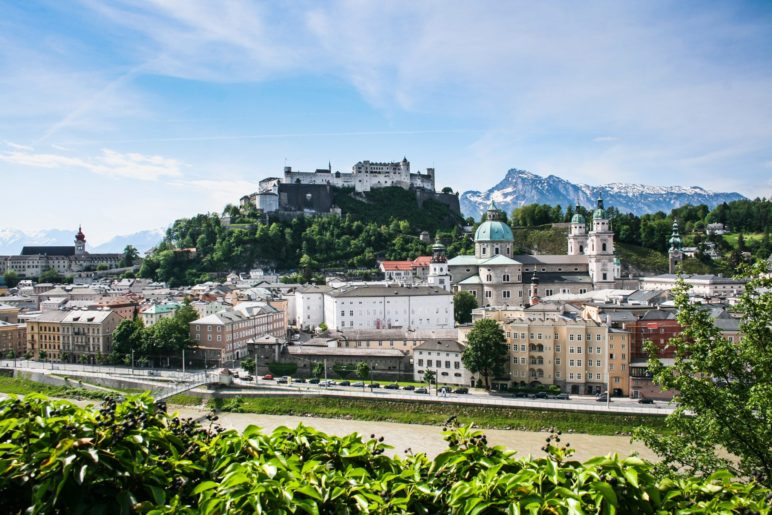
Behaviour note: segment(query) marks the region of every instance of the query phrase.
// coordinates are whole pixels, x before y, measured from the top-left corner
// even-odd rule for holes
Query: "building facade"
[[[352,166],[352,173],[333,172],[330,164],[327,169],[318,169],[313,172],[307,172],[293,171],[291,167],[284,167],[284,184],[324,184],[341,188],[352,188],[359,193],[385,187],[400,187],[404,189],[414,188],[435,191],[435,172],[433,168],[427,168],[426,173],[412,173],[409,161],[405,158],[400,162],[383,163],[367,161],[361,161]]]
[[[286,326],[283,313],[270,306],[266,306],[258,312],[254,312],[251,316],[242,311],[232,310],[225,310],[202,318],[190,323],[190,337],[198,345],[220,349],[222,362],[231,362],[248,357],[248,345],[250,341],[269,334],[282,339],[286,334]]]
[[[20,357],[24,355],[26,350],[26,324],[11,323],[0,321],[0,357],[4,359],[12,357]]]
[[[351,329],[378,329],[393,328],[416,329],[441,329],[454,327],[453,297],[450,292],[442,288],[426,286],[360,285],[340,288],[326,293],[324,297],[324,320],[329,328],[338,330]]]
[[[100,265],[106,265],[109,269],[118,268],[123,255],[119,253],[111,254],[91,254],[86,251],[86,239],[80,227],[72,247],[64,246],[25,246],[19,256],[0,256],[0,275],[6,271],[13,271],[22,277],[38,277],[45,271],[52,270],[63,276],[71,276],[78,272],[86,270],[94,270]]]
[[[437,385],[446,385],[469,386],[472,381],[472,373],[465,368],[461,359],[465,347],[455,340],[432,339],[422,343],[413,349],[413,367],[414,371],[413,380],[417,382],[423,382],[425,371],[433,371]]]
[[[108,310],[90,311],[70,311],[61,321],[61,341],[62,361],[89,363],[98,363],[103,357],[107,357],[112,351],[113,332],[117,326],[123,319],[117,313]]]
[[[44,352],[48,360],[55,361],[61,361],[61,337],[62,329],[61,325],[68,312],[62,311],[48,311],[27,320],[27,333],[26,352],[36,358],[40,358],[40,351]]]

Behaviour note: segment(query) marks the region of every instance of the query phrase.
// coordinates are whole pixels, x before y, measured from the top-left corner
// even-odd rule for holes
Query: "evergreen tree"
[[[462,356],[463,365],[471,372],[481,374],[484,379],[485,388],[490,390],[490,379],[502,374],[504,370],[504,365],[507,361],[507,348],[503,331],[497,321],[490,319],[477,320],[467,336],[468,345],[464,349]]]

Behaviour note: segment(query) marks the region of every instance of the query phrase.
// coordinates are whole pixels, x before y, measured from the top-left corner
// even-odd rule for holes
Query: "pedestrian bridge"
[[[154,399],[157,401],[162,401],[174,396],[207,384],[215,378],[215,374],[211,374],[206,372],[202,372],[188,375],[185,382],[170,389],[166,389],[153,394]]]

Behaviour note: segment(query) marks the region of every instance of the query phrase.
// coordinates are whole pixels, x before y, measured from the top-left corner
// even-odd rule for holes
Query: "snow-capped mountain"
[[[747,198],[738,193],[724,193],[712,192],[697,186],[686,187],[678,186],[651,186],[639,184],[614,183],[598,186],[575,184],[553,175],[544,177],[522,170],[510,169],[503,180],[485,192],[473,191],[464,192],[460,198],[460,206],[463,214],[478,219],[487,209],[491,201],[495,201],[498,207],[509,213],[517,207],[534,203],[567,206],[581,205],[590,208],[594,206],[598,197],[603,197],[606,207],[614,207],[624,212],[631,212],[638,215],[660,211],[668,213],[673,209],[686,204],[698,205],[705,204],[711,208],[722,203]]]
[[[22,247],[26,245],[45,246],[73,246],[74,236],[77,232],[77,228],[64,230],[56,229],[27,232],[10,228],[0,228],[0,255],[18,255],[21,251]],[[165,233],[164,229],[143,230],[129,235],[116,236],[104,243],[93,246],[87,243],[87,251],[93,253],[121,253],[127,245],[133,245],[141,255],[159,243],[163,238]]]

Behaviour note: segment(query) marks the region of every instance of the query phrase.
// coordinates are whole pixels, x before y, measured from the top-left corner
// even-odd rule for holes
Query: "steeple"
[[[682,242],[677,221],[674,220],[672,227],[672,231],[671,236],[668,241],[669,241],[670,247],[668,251],[668,257],[669,273],[674,275],[677,271],[678,265],[683,262],[683,257]]]
[[[486,219],[490,221],[498,221],[502,219],[502,214],[500,210],[496,207],[495,201],[491,201],[490,207],[488,209],[486,213]]]
[[[682,242],[679,231],[678,223],[674,220],[672,227],[672,231],[671,236],[669,240],[670,246],[670,251],[682,250]]]

